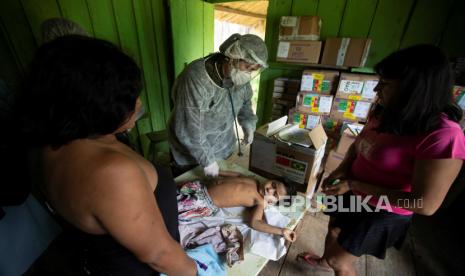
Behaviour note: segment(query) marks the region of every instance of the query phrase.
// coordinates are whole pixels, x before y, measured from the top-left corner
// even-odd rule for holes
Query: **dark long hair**
[[[50,145],[58,147],[76,139],[95,137],[112,133],[126,121],[134,110],[136,101],[142,88],[141,71],[134,61],[115,46],[107,41],[74,35],[69,35],[57,39],[43,45],[39,48],[31,64],[29,76],[26,85],[19,98],[17,108],[19,113],[22,134],[32,143],[37,146]]]
[[[384,106],[377,105],[373,113],[381,121],[377,131],[401,135],[411,135],[425,133],[437,128],[442,113],[446,114],[451,120],[458,122],[462,117],[462,110],[454,101],[452,95],[452,74],[448,59],[440,48],[430,45],[417,45],[392,53],[375,66],[375,70],[381,78],[399,80],[400,82],[399,88],[390,98],[389,102]]]

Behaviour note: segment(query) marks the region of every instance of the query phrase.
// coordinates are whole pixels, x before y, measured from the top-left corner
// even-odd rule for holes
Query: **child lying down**
[[[264,183],[259,182],[253,178],[241,176],[239,173],[222,171],[219,175],[224,178],[215,179],[213,183],[207,187],[198,180],[185,183],[178,188],[178,196],[177,194],[179,220],[186,221],[195,218],[215,215],[219,208],[238,207],[242,206],[253,208],[249,226],[258,231],[283,236],[287,241],[294,242],[296,239],[295,231],[285,228],[276,227],[268,224],[264,221],[264,209],[268,204],[272,205],[281,204],[291,204],[291,197],[296,194],[295,188],[290,182],[283,180],[269,180]]]

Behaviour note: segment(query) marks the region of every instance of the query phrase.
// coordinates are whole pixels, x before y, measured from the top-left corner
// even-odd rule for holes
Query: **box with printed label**
[[[375,75],[361,74],[345,73],[341,73],[340,79],[336,94],[336,97],[356,100],[360,100],[374,102],[376,98],[376,92],[374,89],[378,83],[379,77]]]
[[[362,67],[365,65],[371,44],[371,39],[367,38],[327,38],[324,44],[323,56],[322,54],[321,64],[330,65],[352,67]]]
[[[330,117],[335,120],[342,120],[356,122],[365,122],[368,116],[371,106],[371,102],[353,100],[349,99],[339,98],[335,98],[332,105]]]
[[[294,109],[290,109],[289,114],[288,123],[293,124],[298,124],[300,128],[303,128],[311,130],[321,123],[321,116],[319,115],[309,114],[304,112],[300,112],[293,108]]]
[[[301,82],[300,91],[313,92],[324,94],[328,95],[333,93],[336,89],[339,77],[339,71],[327,70],[304,70],[302,76]]]
[[[292,127],[292,125],[286,125],[287,115],[281,118],[257,129],[255,133],[255,138],[251,146],[249,165],[249,169],[254,172],[268,178],[281,177],[285,177],[297,183],[297,190],[305,193],[310,197],[313,193],[316,185],[321,164],[324,154],[327,137],[321,125],[316,127],[312,131],[301,129],[308,137],[311,142],[308,147],[282,141],[279,137],[279,133]]]
[[[320,35],[321,23],[321,19],[317,16],[282,16],[280,20],[279,33],[279,40],[308,40],[315,41],[319,40]]]
[[[277,55],[276,60],[290,63],[311,64],[317,64],[319,61],[321,49],[322,41],[280,41],[278,45]]]
[[[333,96],[306,92],[300,92],[297,96],[296,107],[297,111],[311,114],[316,115],[329,115],[331,111],[331,107],[333,99]]]

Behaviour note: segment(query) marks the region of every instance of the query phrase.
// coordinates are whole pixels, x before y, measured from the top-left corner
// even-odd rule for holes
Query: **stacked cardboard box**
[[[343,120],[355,122],[365,122],[368,116],[372,104],[376,99],[376,92],[374,89],[378,83],[379,80],[377,76],[373,75],[342,73],[340,79],[335,100],[334,100],[331,112],[331,118],[335,120]]]
[[[362,67],[365,65],[371,44],[371,39],[367,38],[327,38],[324,44],[324,48],[323,53],[321,60],[321,64],[337,66],[354,67]]]
[[[278,78],[274,80],[273,99],[272,120],[274,120],[288,114],[289,110],[295,106],[296,99],[300,86],[300,79]]]
[[[306,114],[321,115],[329,115],[331,111],[331,107],[333,98],[333,96],[329,95],[325,95],[319,94],[312,92],[299,92],[297,96],[296,107],[297,111],[308,113]]]
[[[309,92],[315,92],[320,94],[329,95],[333,94],[338,86],[339,76],[339,71],[329,70],[304,70],[302,76],[301,82],[300,91]]]
[[[322,42],[318,41],[320,36],[321,20],[318,16],[282,16],[280,21],[279,34],[279,41],[276,60],[286,62],[306,64],[313,64],[318,63],[321,51]]]
[[[329,175],[332,172],[341,164],[345,157],[351,145],[352,145],[356,138],[363,128],[363,125],[359,124],[346,124],[344,129],[342,133],[336,148],[332,150],[330,150],[326,158],[324,168],[324,173],[321,181],[324,181]]]
[[[374,102],[376,99],[376,91],[373,91],[377,85],[379,81],[379,77],[375,75],[360,74],[346,73],[341,73],[339,84],[337,90],[336,97],[341,98],[356,100],[360,100],[370,102]]]

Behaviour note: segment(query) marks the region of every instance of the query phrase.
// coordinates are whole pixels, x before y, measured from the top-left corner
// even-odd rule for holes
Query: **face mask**
[[[231,79],[233,82],[235,86],[241,86],[245,84],[250,82],[252,78],[250,73],[245,71],[238,70],[238,69],[233,67],[231,71]]]

